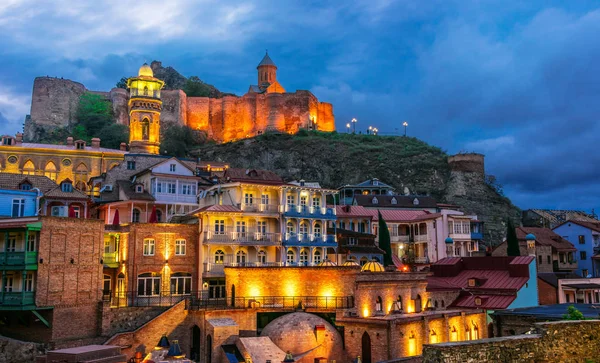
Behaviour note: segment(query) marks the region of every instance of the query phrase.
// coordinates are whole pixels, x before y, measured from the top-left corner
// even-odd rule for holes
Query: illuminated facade
[[[129,112],[129,144],[130,152],[135,153],[141,153],[158,154],[160,146],[160,115],[162,108],[162,102],[160,99],[160,93],[163,86],[164,82],[154,77],[152,69],[145,63],[140,69],[137,77],[128,78],[127,85],[130,93],[130,97],[128,102]]]

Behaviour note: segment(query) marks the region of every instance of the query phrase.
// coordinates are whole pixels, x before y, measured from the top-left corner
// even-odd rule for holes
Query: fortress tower
[[[129,136],[130,152],[135,153],[141,153],[158,154],[160,143],[160,116],[162,109],[162,102],[160,98],[160,91],[164,85],[164,82],[154,77],[153,72],[150,66],[144,63],[139,70],[137,77],[128,78],[127,85],[130,91],[130,98],[128,103],[130,138]]]

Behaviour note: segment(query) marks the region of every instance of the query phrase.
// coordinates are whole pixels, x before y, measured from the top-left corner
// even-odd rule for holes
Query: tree
[[[210,93],[210,88],[196,76],[191,76],[186,82],[183,88],[183,92],[184,91],[188,97],[209,97]]]
[[[387,225],[380,212],[378,210],[379,226],[379,247],[385,251],[384,260],[384,266],[393,266],[394,264],[392,257],[391,243],[390,234]]]
[[[127,77],[123,77],[116,83],[116,87],[118,88],[127,89],[127,82],[128,78]]]
[[[163,125],[161,136],[160,154],[165,155],[181,157],[185,157],[188,156],[189,152],[193,147],[203,143],[206,141],[206,134],[198,130],[194,130],[189,127],[175,124],[170,124],[168,125]]]
[[[564,320],[586,320],[585,316],[573,305],[569,305],[571,306],[568,306],[567,314],[564,314],[563,317]]]
[[[85,141],[89,142],[92,137],[95,137],[104,126],[113,122],[112,103],[104,97],[100,95],[87,92],[80,96],[76,117],[78,124],[84,127],[87,133],[88,139]]]
[[[511,219],[509,217],[507,220],[507,256],[520,256],[520,250],[515,228]]]

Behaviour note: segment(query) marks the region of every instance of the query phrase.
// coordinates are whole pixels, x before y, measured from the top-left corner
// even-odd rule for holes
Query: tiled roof
[[[485,294],[479,295],[471,295],[470,294],[461,296],[450,305],[451,307],[483,309],[490,310],[505,309],[516,299],[516,295],[489,295]],[[475,301],[476,297],[481,298],[481,305],[475,305]]]
[[[228,168],[224,173],[221,179],[221,182],[241,182],[254,183],[267,184],[278,185],[284,183],[283,179],[275,173],[267,170],[254,169]]]
[[[517,227],[516,230],[517,238],[522,241],[525,241],[528,234],[533,234],[536,238],[536,243],[545,246],[550,246],[554,248],[558,251],[576,251],[576,249],[572,243],[565,239],[548,228],[536,227]]]
[[[563,221],[572,220],[577,220],[588,221],[593,222],[598,220],[592,217],[586,213],[582,211],[572,210],[560,210],[538,209],[533,209],[531,210],[552,223],[559,223]]]
[[[65,199],[72,199],[87,200],[88,196],[82,192],[78,190],[73,187],[70,192],[66,192],[62,190],[61,186],[58,186],[43,195],[48,198]]]
[[[97,152],[110,153],[125,154],[129,152],[123,151],[118,149],[100,148],[93,148],[90,146],[86,146],[84,150],[80,150],[76,149],[74,145],[45,144],[37,143],[23,143],[19,145],[11,146],[11,147],[36,148],[50,149],[59,150],[69,150],[78,151]]]
[[[336,204],[336,214],[338,219],[340,218],[359,217],[363,217],[371,219],[373,216],[373,210],[368,210],[362,206],[348,205],[341,206]],[[328,207],[332,208],[333,206],[329,205]]]
[[[355,204],[371,208],[437,208],[437,202],[432,197],[424,196],[387,195],[355,195]],[[374,198],[376,198],[377,203],[373,203]],[[394,199],[396,200],[396,204],[392,204]],[[419,202],[415,205],[415,198]]]
[[[564,222],[553,228],[553,230],[567,223],[573,223],[592,230],[598,232],[600,232],[600,221],[593,222],[587,221],[573,220],[569,220]]]
[[[267,52],[261,61],[258,65],[258,67],[263,66],[275,66],[275,64],[269,56]]]
[[[149,201],[153,201],[156,199],[152,195],[145,190],[141,193],[136,193],[134,184],[127,180],[120,180],[116,182],[120,192],[122,191],[128,200],[138,200]]]
[[[426,211],[420,210],[405,210],[383,209],[380,210],[371,210],[373,218],[373,221],[379,221],[378,211],[379,213],[380,211],[383,218],[386,222],[419,222],[428,220],[435,219],[441,216],[439,213],[430,213]]]
[[[57,184],[46,176],[32,175],[17,174],[9,173],[0,173],[0,189],[20,190],[19,189],[20,184],[26,181],[29,181],[33,188],[39,188],[44,195],[49,191],[57,187]]]

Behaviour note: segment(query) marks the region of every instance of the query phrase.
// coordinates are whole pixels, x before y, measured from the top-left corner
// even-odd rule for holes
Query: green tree
[[[384,266],[392,266],[394,265],[392,257],[391,242],[389,230],[386,223],[381,214],[378,210],[379,226],[379,247],[385,251],[384,260]]]
[[[116,87],[118,88],[127,89],[127,82],[128,78],[127,77],[123,77],[116,83]]]
[[[511,219],[509,217],[507,220],[507,255],[510,256],[520,256],[519,244],[518,241],[515,228]]]
[[[586,320],[585,316],[573,305],[569,305],[571,306],[568,306],[567,314],[564,314],[563,317],[564,320]]]
[[[102,147],[113,149],[119,149],[121,143],[127,143],[129,139],[129,127],[125,125],[114,122],[106,125],[100,129],[96,137],[100,138]]]
[[[165,155],[181,157],[189,156],[189,152],[196,146],[203,144],[206,140],[206,134],[198,130],[194,130],[186,126],[174,124],[164,125],[161,132],[161,137],[160,154]]]
[[[90,141],[92,137],[95,137],[104,126],[112,123],[114,119],[112,109],[112,104],[104,96],[87,92],[80,96],[76,117],[78,124],[85,128],[87,135],[86,141]]]
[[[183,92],[184,91],[188,97],[208,97],[210,94],[210,88],[196,76],[191,76],[186,82],[183,88]]]

